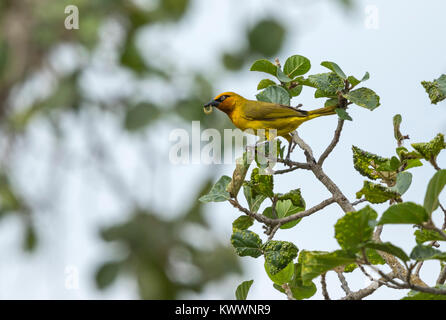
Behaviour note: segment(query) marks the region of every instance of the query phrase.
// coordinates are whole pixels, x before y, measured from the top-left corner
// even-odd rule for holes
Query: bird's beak
[[[204,106],[205,107],[213,106],[214,107],[218,107],[220,104],[220,102],[213,100],[211,101]]]

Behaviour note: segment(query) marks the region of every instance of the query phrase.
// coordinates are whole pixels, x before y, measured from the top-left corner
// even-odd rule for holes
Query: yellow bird
[[[215,107],[228,115],[233,124],[238,128],[242,130],[251,129],[257,135],[257,130],[263,129],[268,140],[268,130],[273,129],[277,130],[277,136],[283,136],[289,143],[289,148],[291,147],[292,137],[290,133],[297,129],[303,122],[322,116],[331,115],[336,114],[335,110],[337,106],[331,106],[309,111],[300,110],[286,105],[257,101],[247,99],[233,92],[224,92],[215,97],[214,99],[205,105],[205,108]]]

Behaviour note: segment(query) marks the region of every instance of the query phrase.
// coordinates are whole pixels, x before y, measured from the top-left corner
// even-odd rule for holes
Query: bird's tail
[[[321,116],[331,115],[336,114],[335,110],[337,107],[337,105],[333,106],[325,107],[309,111],[308,112],[308,116],[311,118],[315,118]]]

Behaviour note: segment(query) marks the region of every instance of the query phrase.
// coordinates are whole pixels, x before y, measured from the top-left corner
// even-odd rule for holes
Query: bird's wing
[[[299,117],[304,117],[308,116],[308,111],[299,110],[289,106],[284,105],[265,102],[252,101],[248,101],[243,108],[243,113],[245,118],[249,120],[272,120],[284,118]]]

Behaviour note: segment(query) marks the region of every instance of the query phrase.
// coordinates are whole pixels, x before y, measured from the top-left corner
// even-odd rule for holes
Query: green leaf
[[[369,181],[364,181],[363,188],[356,193],[356,196],[359,200],[363,195],[367,201],[374,204],[383,203],[391,199],[400,199],[400,194],[392,189],[387,187],[380,184],[376,184]]]
[[[368,88],[360,88],[347,93],[343,94],[343,97],[357,105],[366,108],[370,110],[374,110],[376,108],[380,105],[380,99],[378,95],[372,90]]]
[[[375,249],[367,248],[365,250],[366,256],[368,260],[372,265],[376,265],[379,264],[381,265],[386,263],[385,261],[379,254]]]
[[[360,83],[361,81],[356,78],[357,77],[352,76],[348,76],[347,81],[348,79],[348,81],[352,86],[353,87],[354,87]]]
[[[361,80],[359,80],[353,76],[349,76],[347,79],[352,86],[353,87],[357,86],[360,83],[365,81],[369,79],[370,76],[368,72],[367,71]]]
[[[307,299],[311,297],[316,293],[317,289],[314,282],[310,281],[308,284],[304,284],[302,280],[301,271],[302,267],[300,263],[296,263],[294,266],[294,274],[293,278],[289,284],[288,284],[294,298],[300,300]],[[278,290],[283,293],[286,291],[280,286],[274,283],[274,287]]]
[[[315,97],[321,97],[326,96],[330,97],[336,95],[338,91],[341,91],[344,87],[344,82],[335,72],[329,72],[331,73],[326,73],[311,75],[308,77],[308,81],[314,85],[318,90],[319,88],[319,93],[315,93]]]
[[[268,269],[271,275],[275,275],[280,271],[286,267],[293,259],[297,257],[298,249],[293,243],[285,241],[270,240],[261,247],[264,253],[265,259],[265,263],[268,264]]]
[[[364,247],[367,248],[374,249],[376,250],[385,252],[395,256],[406,262],[410,260],[410,259],[404,251],[400,248],[396,246],[389,242],[379,243],[371,241],[366,243],[365,243]]]
[[[286,267],[277,273],[276,274],[272,274],[270,269],[271,265],[265,261],[264,267],[266,272],[268,276],[275,284],[282,285],[282,284],[290,282],[293,277],[294,273],[294,263],[290,262]]]
[[[376,171],[378,171],[378,175],[382,175],[383,173],[384,172],[388,172],[387,173],[395,176],[396,178],[396,172],[399,167],[400,167],[401,163],[399,159],[396,157],[394,156],[390,159],[389,159],[384,163],[380,165],[376,168]]]
[[[119,273],[121,266],[121,262],[112,261],[110,262],[105,263],[97,270],[95,280],[96,280],[96,284],[99,289],[104,289],[112,284],[116,279]]]
[[[346,273],[350,273],[352,272],[358,267],[356,263],[351,263],[353,264],[349,264],[344,267],[343,272]]]
[[[236,167],[233,173],[232,180],[228,185],[226,190],[227,190],[232,198],[238,197],[237,196],[241,187],[245,181],[246,174],[254,157],[251,152],[247,151],[243,155],[242,157],[236,159]]]
[[[295,266],[295,272],[294,276],[292,280],[289,284],[291,290],[293,294],[293,297],[298,300],[307,299],[311,297],[315,294],[317,290],[315,284],[311,281],[310,281],[306,284],[303,283],[302,276],[302,266],[300,263],[296,263]]]
[[[244,230],[245,230],[252,226],[254,221],[253,218],[250,217],[246,215],[243,215],[234,220],[232,224],[233,228],[233,232],[235,229]]]
[[[304,199],[302,198],[300,189],[290,190],[288,193],[282,195],[278,193],[278,201],[276,205],[276,212],[277,218],[280,218],[286,217],[301,211],[305,210],[306,205]],[[299,223],[301,219],[300,219],[287,223],[280,227],[282,229],[286,229],[294,227],[298,223]],[[273,208],[269,207],[264,210],[263,214],[272,219],[276,218],[272,214],[272,209]]]
[[[309,61],[306,57],[299,55],[293,55],[286,60],[284,67],[284,73],[289,77],[293,79],[298,76],[306,73],[310,70],[311,66],[310,59]]]
[[[246,200],[247,200],[250,211],[257,213],[260,207],[263,202],[267,197],[261,194],[257,194],[250,185],[250,184],[245,182],[243,186],[244,193]]]
[[[303,210],[301,209],[303,208],[295,207],[294,207],[292,202],[290,201],[292,200],[278,200],[276,204],[276,208],[277,216],[280,218],[290,216],[290,215]]]
[[[200,201],[204,203],[211,202],[222,202],[227,200],[230,199],[230,195],[228,191],[227,192],[227,187],[231,181],[231,178],[227,176],[222,176],[214,185],[211,189],[209,193],[199,198],[199,202]]]
[[[400,140],[401,142],[402,135],[400,131],[400,126],[402,122],[402,117],[400,114],[396,114],[393,118],[394,134],[395,139],[399,142]]]
[[[255,258],[259,257],[262,253],[262,242],[259,236],[255,233],[251,231],[247,230],[234,230],[231,239],[231,243],[235,249],[237,254],[240,256],[250,256]]]
[[[370,77],[369,71],[368,73],[367,71],[361,80],[361,82],[363,82],[369,79]]]
[[[412,202],[405,202],[403,203],[395,204],[388,208],[383,214],[378,224],[382,225],[387,224],[414,224],[421,225],[425,222],[428,221],[429,217],[425,209],[421,206]]]
[[[412,290],[407,294],[408,295],[400,300],[446,300],[446,295],[440,295],[429,293],[421,292]],[[441,289],[445,290],[446,289],[446,285],[438,285],[433,288]]]
[[[292,79],[291,79],[279,68],[277,68],[277,72],[276,76],[279,81],[283,83],[288,83],[292,81]]]
[[[300,76],[294,79],[294,81],[295,81],[299,84],[304,86],[308,86],[313,88],[317,88],[317,85],[313,82],[309,80],[311,79],[305,79],[304,77]]]
[[[256,96],[257,100],[267,102],[286,105],[290,105],[290,96],[287,90],[279,86],[270,86],[258,94]]]
[[[277,66],[268,60],[264,59],[261,59],[254,62],[250,69],[250,71],[255,71],[268,73],[274,76],[276,76],[277,72]]]
[[[335,63],[333,62],[327,61],[325,61],[321,63],[321,65],[329,69],[334,72],[341,78],[344,80],[348,79],[347,78],[347,77],[340,67]]]
[[[324,104],[324,107],[330,107],[337,106],[339,102],[338,98],[329,98],[331,99],[327,99]]]
[[[314,97],[317,98],[335,98],[337,95],[334,93],[329,93],[320,89],[317,89],[314,94]]]
[[[369,206],[367,206],[358,211],[350,212],[346,213],[343,217],[339,219],[335,225],[335,237],[342,248],[347,251],[353,252],[353,253],[358,251],[362,244],[371,239],[378,214]]]
[[[351,121],[353,120],[350,116],[345,109],[341,108],[336,108],[335,111],[339,117],[339,118],[343,120],[347,120]]]
[[[411,144],[414,149],[426,160],[428,161],[435,160],[440,151],[446,148],[446,145],[444,139],[444,135],[440,133],[434,138],[434,139],[427,143],[415,143]]]
[[[444,169],[436,172],[430,181],[428,185],[424,201],[424,207],[429,215],[437,209],[439,205],[439,196],[443,189],[446,184],[446,169]]]
[[[141,103],[137,105],[128,109],[125,117],[125,128],[130,131],[136,131],[142,129],[146,127],[155,120],[156,120],[159,114],[158,108],[152,104],[145,103]]]
[[[278,195],[278,200],[291,200],[292,204],[297,207],[299,207],[304,209],[306,208],[306,204],[301,194],[301,190],[299,189],[294,189],[282,195]]]
[[[432,81],[433,82],[424,81],[420,82],[425,89],[428,94],[432,104],[436,104],[441,101],[445,99],[446,99],[446,75],[444,74],[437,79]]]
[[[418,159],[407,159],[409,160],[405,160],[407,164],[405,170],[411,169],[411,168],[423,166],[423,163]]]
[[[246,300],[248,294],[251,286],[252,286],[254,280],[248,280],[250,281],[245,281],[240,284],[237,288],[235,294],[237,300]]]
[[[251,179],[248,184],[252,187],[253,194],[253,198],[254,198],[259,194],[263,195],[267,197],[273,197],[274,195],[273,189],[274,185],[273,180],[273,176],[271,175],[264,175],[260,174],[259,168],[254,168],[252,171],[251,175]]]
[[[292,88],[287,88],[288,94],[289,92],[290,97],[295,97],[299,95],[300,95],[301,92],[303,87],[302,85],[298,85]]]
[[[267,87],[276,85],[277,84],[273,81],[269,79],[262,79],[259,83],[257,87],[257,90],[259,90],[267,88]]]
[[[421,229],[423,230],[417,230],[414,232],[414,236],[415,234],[417,244],[421,244],[428,241],[445,241],[445,239],[437,232],[433,230]]]
[[[352,146],[354,167],[360,174],[374,180],[378,179],[380,176],[375,170],[380,166],[386,163],[390,159],[381,157],[377,155],[363,150],[355,146]]]
[[[343,250],[338,250],[333,252],[311,251],[302,250],[299,256],[299,261],[302,265],[301,276],[304,284],[308,284],[311,280],[328,271],[333,269],[338,266],[349,265],[356,261],[356,256]]]
[[[446,260],[446,253],[439,250],[435,249],[430,246],[426,246],[419,244],[412,250],[412,251],[410,255],[411,258],[415,260],[431,260],[435,259],[442,260]]]
[[[396,185],[394,186],[389,189],[393,190],[401,195],[403,195],[409,188],[412,182],[412,174],[408,172],[399,172],[397,175],[396,181]]]
[[[301,207],[297,207],[293,205],[291,200],[279,200],[276,204],[276,214],[278,219],[282,218],[287,217],[294,214],[304,210],[305,209]],[[280,227],[280,229],[288,229],[293,227],[298,224],[301,220],[302,219],[297,219],[297,220],[289,222]],[[272,207],[267,207],[262,214],[272,219],[277,219],[273,216],[272,211]]]

